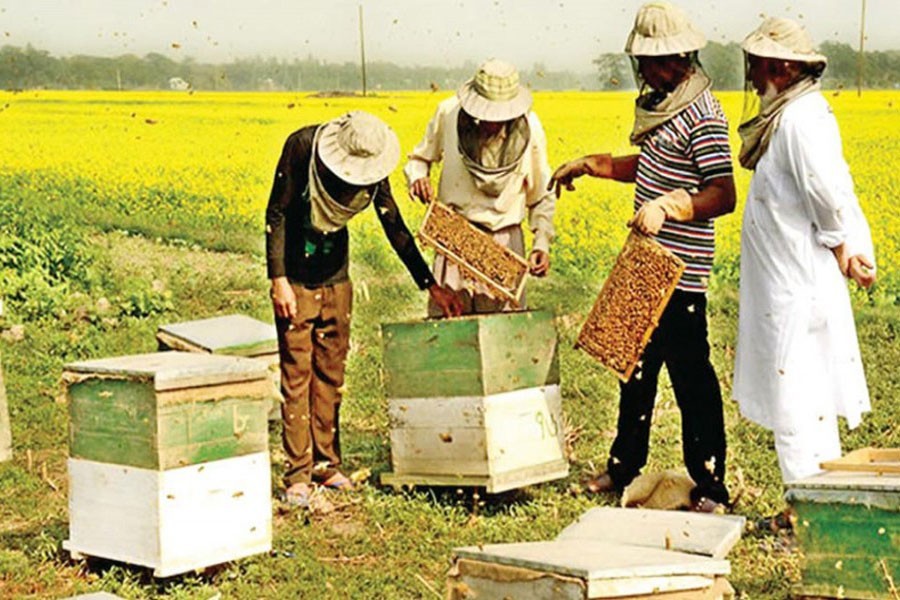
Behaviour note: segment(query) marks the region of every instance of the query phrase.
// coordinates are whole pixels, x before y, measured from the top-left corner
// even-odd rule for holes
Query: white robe
[[[863,254],[875,263],[870,231],[853,190],[853,183],[844,157],[836,120],[823,96],[816,92],[799,97],[786,107],[768,148],[756,166],[744,211],[741,242],[740,308],[733,391],[743,416],[775,432],[784,480],[806,476],[817,470],[818,462],[840,455],[839,442],[836,447],[837,416],[844,416],[852,429],[871,408],[857,341],[847,284],[830,249],[844,242],[849,256]],[[808,445],[811,454],[804,458],[795,451]]]

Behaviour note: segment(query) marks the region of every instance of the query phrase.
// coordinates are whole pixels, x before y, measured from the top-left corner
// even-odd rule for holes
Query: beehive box
[[[163,352],[79,362],[67,365],[63,375],[69,402],[69,445],[72,458],[151,469],[162,470],[265,451],[268,447],[267,413],[269,409],[271,384],[266,366],[261,362],[246,358],[182,352]]]
[[[559,385],[531,388],[486,396],[389,399],[392,473],[383,474],[381,480],[388,485],[478,486],[486,488],[487,493],[497,493],[567,476],[569,471],[565,453]]]
[[[448,597],[452,600],[504,600],[508,598],[551,598],[563,600],[589,600],[605,598],[669,600],[732,600],[735,593],[724,577],[731,571],[729,561],[667,550],[588,540],[558,540],[554,541],[487,545],[454,549],[453,565],[448,578]]]
[[[388,324],[382,324],[383,374],[388,398],[428,398],[462,396],[481,396],[560,383],[557,350],[557,335],[552,313],[541,311],[520,311]]]
[[[803,557],[801,561],[801,582],[795,592],[800,597],[893,600],[898,597],[897,587],[900,583],[900,473],[880,471],[865,472],[845,470],[835,470],[786,484],[786,498],[797,513],[796,536]]]
[[[430,246],[460,267],[466,275],[484,284],[489,294],[495,298],[509,301],[515,306],[519,306],[528,273],[528,262],[519,255],[493,240],[491,236],[473,225],[469,221],[440,202],[430,202],[418,236],[422,243]]]
[[[576,346],[582,349],[613,371],[623,382],[629,380],[685,268],[683,261],[649,237],[631,231],[578,336]]]
[[[280,361],[276,329],[273,324],[260,321],[244,315],[234,314],[191,321],[160,325],[156,337],[160,350],[174,350],[192,352],[201,352],[233,356],[242,356],[261,360],[268,366],[273,384],[271,394],[273,400],[268,419],[273,420],[280,418],[280,407],[282,399],[280,392]]]
[[[382,482],[391,485],[459,485],[484,486],[490,494],[566,476],[569,468],[565,458],[557,351],[557,336],[551,314],[543,312],[517,312],[383,325],[384,373],[390,413],[392,473],[382,474]]]
[[[271,477],[268,451],[162,471],[70,458],[68,462],[69,480],[69,539],[62,543],[74,558],[99,557],[152,568],[156,577],[167,577],[269,551],[271,547]]]

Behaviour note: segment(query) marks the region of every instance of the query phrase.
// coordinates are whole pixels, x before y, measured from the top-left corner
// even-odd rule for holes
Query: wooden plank
[[[0,462],[4,462],[12,459],[12,450],[11,425],[9,416],[8,403],[4,379],[2,364],[2,356],[0,356]]]
[[[651,548],[585,540],[562,540],[560,541],[534,542],[477,546],[454,549],[454,554],[462,558],[548,572],[585,579],[590,587],[592,581],[622,578],[655,577],[690,575],[702,575],[706,576],[727,575],[730,571],[729,562],[690,554]]]
[[[489,475],[489,467],[485,431],[480,428],[459,428],[451,426],[436,428],[394,429],[390,431],[392,466],[398,474],[479,475]]]
[[[124,356],[72,363],[66,365],[63,377],[66,382],[76,382],[91,378],[143,379],[154,381],[154,389],[159,391],[193,387],[208,386],[265,378],[269,376],[265,364],[256,360],[240,357],[173,351]]]
[[[889,473],[900,474],[900,449],[880,449],[868,447],[856,450],[838,459],[821,463],[821,467],[826,470],[849,471],[855,471],[873,473]]]
[[[609,507],[596,507],[584,513],[557,536],[556,540],[591,540],[679,551],[721,559],[725,557],[740,539],[746,521],[745,517],[726,515],[712,515],[679,511],[649,510]]]
[[[381,484],[396,487],[432,486],[447,487],[483,487],[488,494],[500,493],[513,489],[562,478],[568,475],[568,463],[564,461],[556,461],[504,473],[496,473],[490,476],[484,475],[448,475],[424,473],[410,473],[406,474],[387,472],[380,475]],[[417,463],[412,463],[413,467],[418,467]]]
[[[450,475],[430,474],[422,475],[385,472],[380,475],[380,480],[383,485],[391,486],[396,488],[405,487],[427,486],[450,487],[486,487],[491,479],[485,475]]]
[[[271,546],[271,491],[269,457],[267,452],[164,471],[134,468],[69,458],[70,538],[62,545],[69,551],[153,568],[157,577],[165,577],[268,551]]]
[[[804,479],[786,482],[786,489],[796,495],[816,490],[823,491],[847,491],[851,496],[853,492],[870,491],[895,493],[900,492],[900,474],[888,473],[881,474],[875,473],[864,473],[852,471],[827,471]]]
[[[565,460],[555,460],[546,463],[534,464],[514,470],[493,472],[486,487],[487,494],[499,493],[510,490],[567,477],[569,473],[569,463]]]

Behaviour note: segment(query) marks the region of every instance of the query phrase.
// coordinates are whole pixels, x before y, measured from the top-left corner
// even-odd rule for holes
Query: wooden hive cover
[[[424,398],[466,396],[481,396],[559,383],[559,368],[557,352],[557,334],[552,313],[541,311],[522,311],[476,315],[454,318],[382,324],[382,335],[385,384],[388,398]]]
[[[672,551],[606,542],[582,540],[558,540],[553,541],[501,544],[456,548],[453,553],[459,558],[520,568],[582,579],[587,583],[587,598],[605,597],[599,591],[607,587],[607,583],[612,580],[632,580],[644,578],[662,578],[686,576],[714,577],[731,573],[729,561]]]
[[[438,201],[430,203],[418,235],[419,239],[456,264],[469,276],[484,284],[491,296],[511,302],[514,306],[518,306],[523,292],[528,272],[528,262],[519,255],[493,240],[491,236],[473,225],[466,219]]]
[[[608,507],[597,507],[587,511],[560,533],[556,540],[582,539],[673,550],[723,559],[740,539],[746,520],[741,516],[701,514],[683,511],[654,510]]]
[[[275,326],[244,315],[234,314],[159,326],[157,338],[164,349],[196,351],[239,356],[255,356],[278,353],[277,336]]]
[[[623,381],[629,380],[685,268],[684,262],[651,238],[633,231],[629,235],[578,336],[576,345],[612,370]]]
[[[67,365],[63,374],[69,402],[69,443],[70,457],[161,470],[264,451],[268,448],[267,414],[271,403],[271,382],[266,364],[256,359],[199,353],[164,352],[85,361]]]

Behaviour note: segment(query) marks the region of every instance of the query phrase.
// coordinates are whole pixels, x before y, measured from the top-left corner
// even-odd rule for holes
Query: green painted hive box
[[[69,406],[69,445],[71,457],[99,462],[162,470],[265,451],[268,447],[267,413],[271,404],[271,384],[265,363],[253,359],[186,352],[163,352],[78,362],[66,365],[63,375]]]
[[[482,396],[560,383],[557,350],[557,333],[551,313],[542,311],[520,311],[468,316],[458,318],[382,324],[384,376],[387,398],[415,398],[469,396]]]
[[[815,476],[788,483],[786,497],[797,513],[796,535],[803,557],[801,563],[801,582],[796,591],[796,597],[837,598],[875,600],[897,598],[897,587],[900,583],[900,473],[845,471],[827,471]]]

